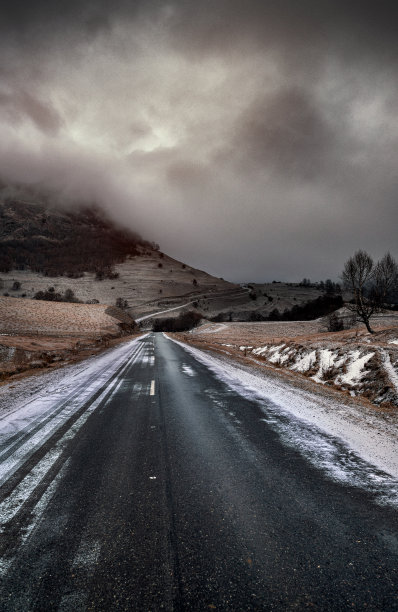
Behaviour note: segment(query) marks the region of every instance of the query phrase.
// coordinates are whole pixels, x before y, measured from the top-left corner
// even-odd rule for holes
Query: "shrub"
[[[68,289],[66,289],[64,293],[63,300],[64,301],[68,302],[73,303],[79,302],[74,293],[69,287]]]
[[[252,311],[249,316],[249,320],[255,322],[262,321],[266,320],[266,317],[264,316],[259,312],[258,312]]]
[[[268,320],[286,320],[290,321],[311,320],[324,316],[338,309],[343,305],[343,301],[341,295],[323,295],[304,304],[300,305],[295,304],[291,309],[286,309],[281,315],[277,309],[274,309],[269,315]]]
[[[128,301],[120,297],[119,297],[116,299],[115,306],[121,309],[127,309],[128,307]]]
[[[221,312],[208,319],[212,322],[226,322],[232,319],[231,318],[232,313],[226,313]]]
[[[268,317],[268,320],[271,321],[276,321],[281,319],[281,315],[278,309],[279,308],[274,308],[270,313]]]
[[[327,316],[327,328],[329,332],[335,332],[342,331],[344,328],[344,322],[343,318],[338,316],[335,312],[333,312]]]
[[[51,301],[58,302],[81,303],[81,301],[75,295],[73,291],[69,288],[65,290],[64,294],[56,292],[54,287],[50,287],[44,291],[38,291],[33,297],[37,300]]]
[[[101,281],[105,279],[105,278],[110,279],[115,279],[119,277],[119,273],[115,272],[111,267],[106,267],[104,268],[100,268],[96,270],[95,279]]]

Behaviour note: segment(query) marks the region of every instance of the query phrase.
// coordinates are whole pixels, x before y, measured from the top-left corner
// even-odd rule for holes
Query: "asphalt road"
[[[58,459],[41,478],[3,530],[0,549],[4,564],[0,601],[3,611],[90,610],[100,611],[121,610],[146,611],[167,610],[398,610],[398,511],[377,505],[368,492],[336,483],[302,456],[298,449],[284,445],[277,433],[264,422],[264,405],[237,395],[185,350],[159,334],[143,338],[140,357],[118,373],[115,390],[104,398],[70,439]],[[0,500],[9,497],[57,442],[54,436],[19,466],[17,473],[0,487]],[[74,424],[67,421],[58,437]]]

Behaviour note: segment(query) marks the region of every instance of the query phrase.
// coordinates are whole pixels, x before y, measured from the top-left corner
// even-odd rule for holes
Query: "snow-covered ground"
[[[353,395],[366,395],[376,404],[381,404],[387,402],[398,405],[398,355],[395,348],[389,351],[379,346],[362,344],[350,349],[350,345],[331,346],[325,349],[321,346],[303,345],[294,342],[260,346],[239,346],[239,350],[246,356],[252,355],[266,364],[285,368],[306,375],[316,382],[322,384],[327,383],[341,389],[347,390]]]
[[[215,356],[173,339],[214,372],[216,376],[241,395],[259,402],[264,412],[264,421],[277,431],[285,443],[294,446],[315,465],[325,471],[332,478],[353,486],[360,486],[372,492],[380,503],[398,504],[398,419],[396,415],[377,413],[372,408],[361,405],[347,397],[340,399],[321,387],[317,393],[312,392],[268,372],[261,372],[253,367],[234,362],[227,358]],[[366,361],[353,360],[354,366],[348,370],[352,377],[358,376]],[[323,362],[326,366],[327,357],[325,353]],[[283,348],[279,346],[279,354],[283,353]]]

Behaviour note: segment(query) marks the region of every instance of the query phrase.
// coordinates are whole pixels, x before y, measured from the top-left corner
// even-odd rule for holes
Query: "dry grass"
[[[120,331],[117,320],[113,317],[106,313],[107,305],[92,305],[69,303],[58,303],[28,299],[0,297],[0,334],[24,335],[37,334],[63,336],[93,336],[101,334],[117,335]]]
[[[36,292],[45,290],[50,286],[54,287],[56,292],[62,293],[69,288],[73,290],[77,298],[85,302],[92,299],[98,300],[100,304],[114,305],[117,297],[121,297],[127,301],[132,310],[132,315],[136,317],[185,303],[196,296],[234,290],[237,286],[193,268],[165,255],[161,256],[157,251],[151,251],[152,255],[146,254],[129,258],[124,263],[114,266],[120,277],[113,279],[96,280],[94,274],[86,273],[80,278],[57,277],[51,278],[32,272],[15,270],[7,274],[1,274],[3,285],[2,291],[18,297],[25,293],[27,298],[32,298]],[[14,291],[12,287],[15,280],[22,284],[18,291]],[[195,278],[198,285],[192,284]]]
[[[124,333],[132,333],[128,315],[118,309],[104,305],[91,305],[67,303],[57,303],[42,301],[2,297],[0,303],[0,380],[23,373],[57,366],[84,358],[119,340]]]
[[[302,342],[339,342],[344,343],[353,341],[360,342],[383,344],[387,343],[390,338],[397,335],[398,323],[398,315],[390,314],[376,318],[373,324],[377,333],[373,336],[368,333],[365,327],[359,325],[355,328],[336,333],[324,332],[325,324],[324,320],[304,321],[295,321],[227,323],[206,323],[189,334],[198,339],[219,343],[230,343],[238,346],[247,345],[260,346],[267,343],[276,344],[289,340],[296,340]]]

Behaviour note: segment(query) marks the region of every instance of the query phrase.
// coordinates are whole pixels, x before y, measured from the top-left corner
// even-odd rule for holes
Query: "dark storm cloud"
[[[94,33],[106,28],[117,18],[134,20],[137,16],[153,20],[159,19],[159,15],[167,15],[167,22],[175,39],[179,42],[183,40],[194,50],[225,46],[232,47],[240,40],[252,41],[256,44],[286,48],[286,45],[310,47],[313,42],[326,46],[332,51],[337,52],[341,49],[359,50],[368,47],[373,54],[394,53],[398,48],[396,25],[398,14],[398,4],[391,0],[291,0],[203,0],[186,0],[166,2],[159,0],[74,0],[54,2],[50,0],[38,0],[34,2],[9,0],[1,3],[1,27],[3,31],[18,33],[39,30],[44,27],[58,30],[57,34],[67,35],[70,29]]]
[[[176,256],[228,278],[242,280],[336,275],[353,248],[366,248],[378,255],[384,250],[396,248],[396,180],[395,155],[398,145],[398,122],[396,108],[398,89],[398,38],[396,34],[397,2],[361,0],[170,0],[96,0],[43,1],[31,2],[2,2],[0,9],[0,180],[42,187],[68,203],[96,200],[122,221],[132,225]]]
[[[106,27],[109,22],[109,17],[112,13],[110,3],[100,0],[83,2],[76,0],[54,2],[50,0],[38,0],[32,2],[18,0],[16,1],[6,1],[1,3],[1,24],[2,30],[14,33],[25,33],[29,31],[33,32],[42,26],[57,27],[65,33],[69,27],[82,27],[95,32],[102,27]],[[112,3],[117,12],[126,4],[120,1]]]
[[[376,62],[394,62],[398,56],[398,40],[396,34],[396,25],[398,17],[398,4],[392,1],[360,0],[221,0],[217,2],[204,0],[200,2],[186,2],[176,3],[177,8],[171,22],[173,43],[185,53],[192,56],[222,52],[234,56],[260,49],[278,54],[279,60],[292,70],[299,69],[303,74],[321,70],[325,55],[333,55],[339,60],[350,64]]]
[[[248,166],[248,170],[262,168],[275,170],[293,178],[299,176],[307,179],[316,176],[320,171],[324,172],[334,152],[334,133],[328,126],[319,109],[312,100],[308,92],[295,87],[282,89],[269,98],[257,100],[243,112],[236,125],[236,132],[233,144],[234,150],[240,152],[240,162]]]

